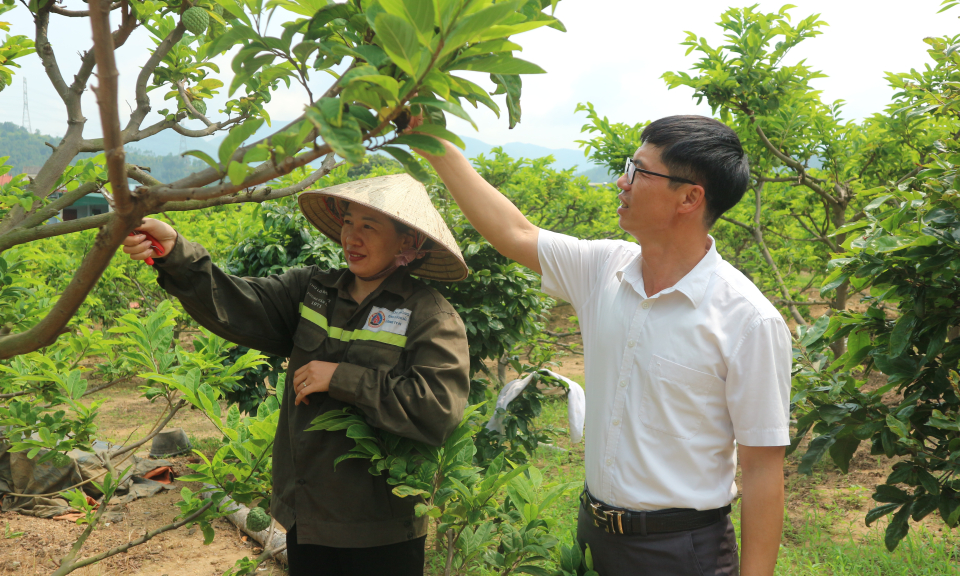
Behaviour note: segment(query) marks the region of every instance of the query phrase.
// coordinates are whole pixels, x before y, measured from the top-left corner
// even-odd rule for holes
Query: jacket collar
[[[401,267],[385,278],[381,284],[372,292],[369,298],[375,298],[385,291],[397,295],[404,301],[411,297],[416,290],[415,281],[409,274],[407,270]],[[339,297],[350,298],[348,286],[356,276],[347,268],[343,268],[325,273],[320,275],[320,281],[325,287],[337,289]]]
[[[708,235],[711,245],[705,256],[679,281],[674,285],[661,291],[658,295],[664,295],[676,291],[680,292],[686,296],[696,309],[702,301],[713,273],[723,260],[716,248],[716,242],[714,238]],[[615,275],[619,281],[631,284],[635,290],[645,298],[649,297],[645,294],[642,272],[642,252],[618,270]]]

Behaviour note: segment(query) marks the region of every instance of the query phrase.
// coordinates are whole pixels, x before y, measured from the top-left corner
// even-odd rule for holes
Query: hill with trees
[[[9,156],[6,164],[12,167],[11,174],[25,173],[27,168],[42,166],[52,154],[52,148],[46,144],[56,145],[62,138],[43,134],[37,131],[31,134],[22,127],[9,122],[0,123],[0,157]],[[199,161],[173,154],[159,155],[149,151],[142,151],[136,148],[130,148],[125,151],[128,163],[151,169],[151,175],[163,182],[178,180],[196,171],[204,165]],[[94,154],[82,153],[77,155],[77,159],[90,158]]]

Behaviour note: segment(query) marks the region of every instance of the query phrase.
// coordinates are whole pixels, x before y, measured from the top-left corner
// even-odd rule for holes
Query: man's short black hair
[[[723,123],[707,117],[695,115],[676,115],[657,120],[646,126],[641,135],[641,141],[659,149],[662,163],[669,169],[671,175],[688,179],[698,183],[704,188],[706,205],[705,222],[708,228],[724,213],[740,201],[749,185],[749,162],[736,133]],[[681,185],[672,181],[671,186]]]

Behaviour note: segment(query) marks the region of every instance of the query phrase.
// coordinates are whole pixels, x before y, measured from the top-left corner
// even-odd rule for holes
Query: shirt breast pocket
[[[293,337],[293,342],[295,346],[304,352],[309,356],[318,354],[321,349],[328,336],[326,330],[306,319],[301,319]]]
[[[707,402],[709,397],[718,392],[718,387],[723,387],[724,381],[718,377],[686,367],[653,354],[650,375],[650,385],[645,388],[641,402],[639,416],[641,421],[646,427],[679,439],[690,439],[697,435],[704,421]]]
[[[389,371],[399,364],[402,348],[398,346],[374,341],[357,340],[352,342],[344,355],[343,361],[349,363],[372,369]]]

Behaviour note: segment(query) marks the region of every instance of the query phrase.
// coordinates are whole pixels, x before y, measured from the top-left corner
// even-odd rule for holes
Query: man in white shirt
[[[447,142],[445,156],[424,155],[433,165],[473,226],[502,254],[543,275],[543,291],[570,302],[577,311],[584,339],[587,405],[586,426],[586,487],[579,512],[578,539],[591,547],[597,571],[603,576],[652,574],[772,576],[783,526],[783,448],[789,444],[790,334],[779,312],[747,278],[722,259],[708,231],[717,218],[741,199],[749,182],[749,162],[734,131],[717,121],[702,116],[673,116],[650,123],[641,136],[642,143],[618,180],[620,226],[639,242],[581,240],[537,228],[507,199],[478,175],[459,150]],[[741,558],[728,512],[737,490],[734,480],[738,453],[742,471]]]

